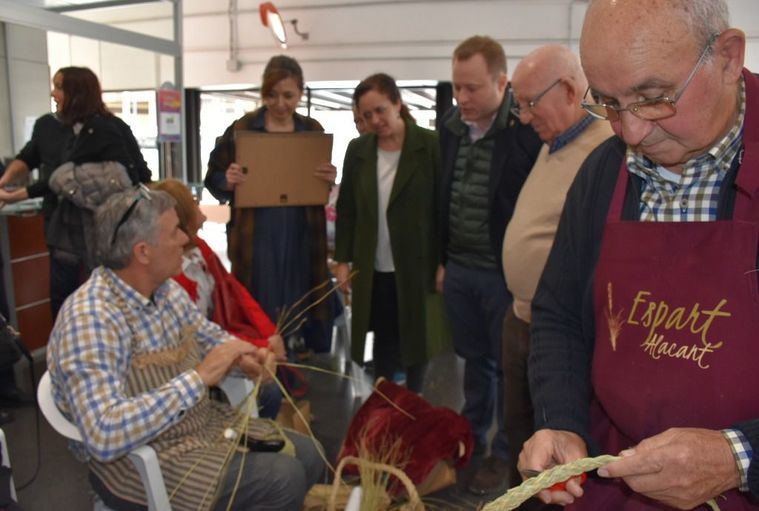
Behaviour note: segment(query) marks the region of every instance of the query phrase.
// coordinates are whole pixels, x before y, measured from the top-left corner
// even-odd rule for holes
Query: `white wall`
[[[7,54],[5,46],[5,24],[0,22],[0,126],[12,127],[10,110],[9,87],[7,68]],[[2,129],[0,132],[0,156],[11,156],[13,153],[13,135],[11,129]]]
[[[124,46],[60,33],[48,33],[51,73],[61,67],[71,65],[83,65],[91,68],[99,76],[103,89],[108,90],[157,88],[165,81],[174,81],[174,70],[172,58],[144,50]],[[140,4],[122,8],[102,9],[98,12],[84,11],[72,14],[80,18],[104,23],[140,33],[173,40],[172,4],[168,2],[159,2],[154,4]]]
[[[519,58],[538,46],[551,42],[565,43],[576,49],[586,1],[576,0],[277,0],[276,4],[285,19],[298,18],[300,30],[310,33],[309,41],[302,41],[290,30],[292,44],[286,52],[301,61],[307,80],[357,80],[379,70],[388,72],[398,79],[448,79],[450,71],[450,55],[457,42],[475,33],[488,34],[504,44],[512,70]],[[185,85],[189,87],[230,84],[258,84],[265,63],[271,55],[282,52],[259,21],[258,0],[238,0],[238,56],[242,67],[236,72],[228,71],[226,63],[230,55],[228,1],[214,0],[183,0]],[[55,68],[59,62],[90,65],[97,69],[106,89],[154,87],[173,76],[171,59],[144,52],[63,35],[51,37],[51,67]],[[81,17],[160,37],[172,37],[171,6],[167,1],[76,14]],[[748,36],[747,65],[759,71],[759,11],[756,0],[728,0],[734,25],[746,31]]]
[[[475,33],[487,34],[501,41],[510,57],[518,57],[547,42],[571,43],[570,10],[573,4],[571,0],[494,1],[380,2],[310,2],[308,7],[292,0],[276,2],[285,19],[299,19],[299,29],[309,32],[309,41],[302,41],[290,31],[292,44],[288,52],[302,63],[307,80],[357,80],[382,69],[399,79],[446,79],[450,71],[450,55],[457,43]],[[185,44],[186,82],[189,86],[207,83],[210,77],[226,82],[243,81],[257,81],[268,58],[278,51],[268,30],[261,25],[254,1],[240,0],[238,22],[240,36],[239,57],[244,66],[238,73],[229,73],[224,65],[228,54],[228,41],[219,35],[227,34],[227,13],[219,9],[213,13],[208,7],[219,4],[209,0],[196,0],[185,3],[185,13],[197,13],[185,19]]]
[[[46,36],[44,31],[13,25],[0,23],[0,34],[2,38],[0,45],[0,125],[13,129],[0,129],[0,156],[14,156],[27,140],[26,127],[41,114],[50,110],[50,87]]]

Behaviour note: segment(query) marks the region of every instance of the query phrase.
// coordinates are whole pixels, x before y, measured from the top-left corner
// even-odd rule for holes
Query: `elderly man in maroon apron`
[[[728,12],[724,0],[595,0],[588,8],[581,38],[581,58],[590,86],[583,105],[590,113],[609,120],[618,138],[608,140],[589,156],[569,192],[556,240],[533,304],[530,379],[537,433],[523,445],[519,470],[540,470],[589,455],[622,453],[623,459],[602,468],[581,486],[578,478],[567,483],[565,491],[547,490],[539,495],[543,500],[583,510],[634,510],[693,509],[714,498],[723,511],[759,509],[759,369],[759,304],[757,258],[759,243],[759,79],[743,68],[745,37],[740,30],[728,28]]]

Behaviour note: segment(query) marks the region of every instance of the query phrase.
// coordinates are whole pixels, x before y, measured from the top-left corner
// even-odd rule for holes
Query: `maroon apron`
[[[759,305],[757,255],[759,244],[759,200],[738,192],[732,221],[694,222],[652,222],[620,221],[629,174],[623,161],[607,219],[599,258],[594,277],[594,301],[596,332],[592,377],[595,399],[591,406],[591,430],[604,453],[615,454],[671,427],[696,427],[720,430],[740,421],[759,418],[759,371],[755,362],[759,356]],[[671,509],[631,491],[622,481],[593,478],[585,484],[585,494],[572,509],[637,511]],[[759,509],[736,489],[717,500],[722,511]]]

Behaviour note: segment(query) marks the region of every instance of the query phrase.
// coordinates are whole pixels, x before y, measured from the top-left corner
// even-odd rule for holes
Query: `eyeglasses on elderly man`
[[[580,106],[596,118],[612,121],[619,120],[621,112],[628,111],[635,116],[641,119],[651,121],[661,120],[674,116],[677,111],[676,104],[679,100],[698,71],[706,61],[711,52],[714,43],[720,34],[712,34],[701,53],[699,59],[682,85],[673,96],[661,96],[631,103],[624,107],[613,104],[607,99],[598,94],[589,87],[586,92]],[[593,101],[588,101],[588,96],[592,97]]]
[[[554,87],[558,84],[563,80],[559,78],[554,81],[546,88],[526,103],[526,110],[532,110],[542,98],[544,96]],[[517,103],[509,109],[514,116],[519,117],[522,111],[522,106],[518,103]]]

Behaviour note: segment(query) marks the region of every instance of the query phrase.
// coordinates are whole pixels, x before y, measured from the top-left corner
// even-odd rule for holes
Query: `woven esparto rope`
[[[482,511],[507,511],[515,509],[521,504],[541,491],[549,488],[555,484],[560,483],[586,472],[597,469],[607,464],[620,459],[619,457],[610,455],[603,455],[593,458],[583,458],[570,463],[553,467],[542,472],[538,475],[524,481],[520,486],[510,489],[507,493],[484,506]]]
[[[583,458],[568,464],[556,466],[542,472],[537,476],[525,480],[520,486],[510,489],[507,493],[484,506],[481,511],[509,511],[515,509],[526,500],[557,483],[563,482],[582,473],[597,469],[607,464],[622,458],[610,455],[603,455],[593,458]],[[714,511],[721,511],[715,498],[703,503]]]

